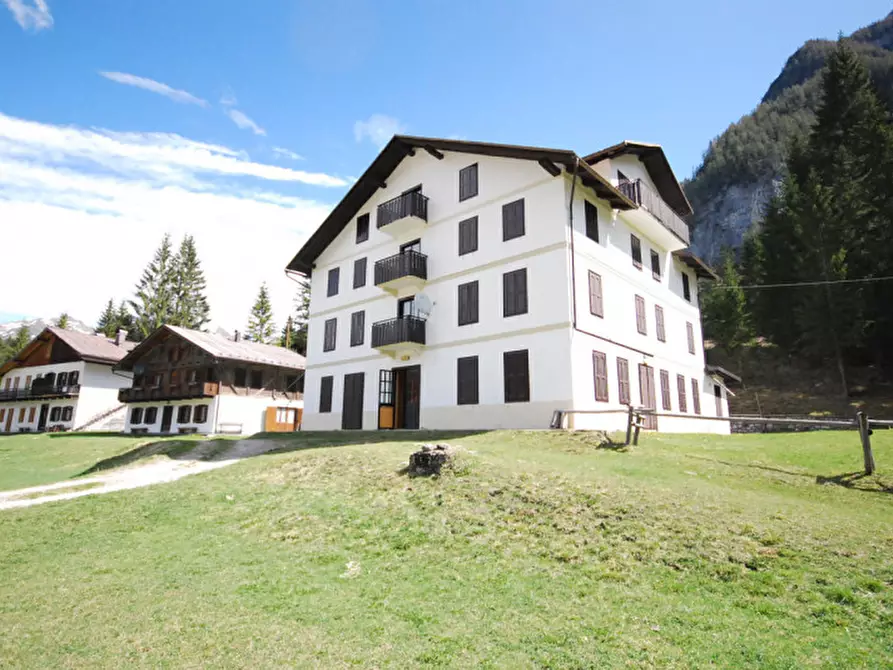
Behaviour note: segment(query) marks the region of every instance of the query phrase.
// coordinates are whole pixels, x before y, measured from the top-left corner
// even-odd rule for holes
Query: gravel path
[[[276,441],[248,439],[234,442],[231,448],[208,460],[202,460],[202,454],[207,451],[207,442],[199,443],[196,448],[176,459],[157,460],[143,464],[128,465],[97,476],[73,479],[46,485],[0,492],[0,510],[28,507],[45,503],[113,492],[175,481],[184,477],[228,466],[244,459],[274,450],[279,445]]]

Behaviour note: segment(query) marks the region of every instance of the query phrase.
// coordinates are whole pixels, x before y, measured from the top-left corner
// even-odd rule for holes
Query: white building
[[[626,425],[628,404],[657,408],[650,425],[662,431],[729,432],[726,390],[720,377],[705,370],[696,279],[715,275],[687,250],[690,232],[681,218],[692,210],[660,146],[625,142],[581,159],[572,151],[400,136],[390,142],[289,264],[287,271],[311,277],[311,296],[304,424],[305,429],[378,428],[475,429],[549,427],[557,410],[565,412],[560,424],[575,428],[623,429]]]
[[[230,433],[253,434],[261,431],[284,432],[297,430],[301,423],[304,357],[288,349],[172,326],[162,326],[137,346],[115,366],[116,370],[133,374],[133,386],[119,391],[120,401],[128,406],[125,431],[131,433]]]
[[[15,357],[0,367],[0,432],[9,433],[68,430],[110,431],[123,428],[124,408],[117,400],[119,388],[131,385],[130,374],[115,374],[112,368],[136,343],[126,341],[126,333],[121,331],[115,339],[48,326]]]

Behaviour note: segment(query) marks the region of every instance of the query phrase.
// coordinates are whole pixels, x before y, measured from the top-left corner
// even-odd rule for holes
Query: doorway
[[[173,406],[168,405],[168,406],[163,407],[161,424],[160,431],[162,433],[167,433],[171,431],[172,420],[173,414]]]
[[[45,431],[49,412],[49,404],[42,404],[40,408],[37,431],[40,432]]]
[[[642,406],[652,410],[656,410],[656,400],[654,368],[644,364],[638,364],[639,373],[640,401]],[[650,430],[657,430],[658,421],[656,414],[650,413],[643,417],[643,428]]]
[[[406,367],[380,371],[379,384],[379,429],[420,429],[420,365]]]

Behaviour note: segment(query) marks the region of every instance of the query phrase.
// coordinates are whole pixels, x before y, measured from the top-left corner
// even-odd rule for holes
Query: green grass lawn
[[[435,479],[410,478],[399,473],[415,443],[439,438],[406,434],[300,435],[280,438],[284,450],[170,484],[0,513],[0,667],[47,667],[527,667],[893,667],[893,433],[876,432],[874,441],[880,476],[857,478],[862,453],[855,432],[733,437],[648,436],[631,452],[600,447],[592,435],[550,432],[497,432],[447,438],[465,448],[454,469]]]

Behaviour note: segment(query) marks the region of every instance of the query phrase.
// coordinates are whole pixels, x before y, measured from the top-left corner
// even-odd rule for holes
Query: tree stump
[[[443,466],[451,461],[454,451],[450,445],[446,444],[427,444],[422,446],[419,450],[410,455],[408,470],[409,474],[415,476],[426,476],[439,475]]]

